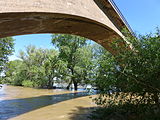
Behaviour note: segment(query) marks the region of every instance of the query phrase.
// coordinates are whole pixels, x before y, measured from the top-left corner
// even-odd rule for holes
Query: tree
[[[77,82],[77,83],[82,84],[91,84],[94,79],[94,77],[95,71],[94,73],[95,64],[93,58],[93,46],[89,45],[85,46],[81,48],[79,48],[75,55],[77,60],[77,62],[74,68],[75,72],[75,78]]]
[[[99,60],[99,71],[96,82],[98,87],[101,91],[101,95],[96,100],[97,104],[105,106],[105,111],[103,115],[107,115],[109,117],[103,116],[104,120],[106,119],[110,119],[109,116],[115,116],[120,114],[126,119],[131,119],[134,115],[135,119],[154,120],[160,118],[159,114],[160,112],[160,98],[159,100],[160,94],[160,79],[159,75],[160,71],[160,34],[159,30],[154,34],[150,34],[142,36],[130,36],[126,37],[126,40],[131,43],[133,47],[132,50],[127,48],[131,45],[125,45],[125,49],[118,45],[121,40],[117,40],[113,45],[113,49],[119,50],[119,54],[113,56],[107,52],[103,54]],[[121,114],[122,112],[126,114]],[[97,118],[100,119],[102,118]]]
[[[14,43],[14,39],[12,37],[8,37],[6,38],[0,38],[0,71],[1,73],[5,65],[8,60],[8,56],[12,54],[14,45],[13,41]]]
[[[56,50],[52,49],[51,50],[47,49],[37,48],[34,46],[31,45],[26,47],[26,52],[22,51],[20,53],[19,58],[22,60],[16,60],[8,62],[6,66],[5,67],[5,76],[6,76],[3,82],[8,83],[13,85],[17,85],[31,87],[41,87],[53,88],[53,78],[57,76],[58,64],[58,53]]]
[[[36,47],[31,45],[26,48],[26,53],[22,51],[20,54],[20,58],[24,61],[22,62],[26,65],[25,72],[24,71],[27,83],[29,81],[33,82],[33,87],[42,87],[47,86],[47,88],[53,88],[53,78],[56,77],[56,67],[58,59],[57,58],[58,53],[57,51],[53,49],[49,50],[48,49],[36,48]]]
[[[87,75],[87,71],[86,69],[90,67],[87,67],[90,62],[91,54],[91,52],[89,52],[90,49],[84,47],[87,45],[87,39],[82,37],[79,37],[74,35],[70,35],[62,34],[64,35],[57,34],[56,35],[52,35],[52,43],[58,48],[60,53],[59,54],[59,58],[66,63],[67,63],[67,72],[66,77],[69,78],[70,78],[69,83],[67,87],[68,90],[73,82],[74,86],[74,89],[77,90],[78,84],[84,79],[86,79],[85,76]],[[88,58],[83,56],[87,55],[88,57]],[[83,78],[82,77],[83,75]]]
[[[66,72],[64,72],[66,67],[64,62],[59,59],[58,56],[58,52],[54,50],[49,50],[48,52],[47,50],[47,55],[46,59],[44,63],[45,73],[48,80],[48,82],[47,87],[49,88],[53,88],[54,83],[54,79],[58,80],[56,79],[60,78],[61,80],[61,75]]]
[[[22,84],[23,79],[24,77],[22,73],[22,71],[24,68],[25,67],[22,61],[20,60],[13,60],[15,61],[10,61],[5,65],[4,72],[5,70],[4,74],[5,72],[5,77],[3,79],[3,83],[11,84],[14,85],[21,86]]]
[[[111,88],[116,86],[116,83],[114,83],[116,79],[116,73],[115,75],[116,65],[117,65],[116,62],[115,58],[112,54],[107,51],[101,46],[97,45],[99,46],[96,46],[95,55],[97,61],[96,62],[97,67],[96,72],[96,80],[94,81],[99,90],[103,93],[104,91],[106,94],[106,91],[111,91],[109,90],[113,89]]]

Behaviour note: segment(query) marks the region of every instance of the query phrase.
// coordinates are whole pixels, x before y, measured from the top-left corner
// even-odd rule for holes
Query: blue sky
[[[114,0],[120,10],[126,19],[133,30],[135,32],[140,34],[144,34],[155,31],[155,27],[160,27],[160,0]],[[53,48],[52,44],[51,43],[51,34],[34,34],[36,35],[31,35],[15,36],[14,39],[16,39],[15,44],[15,51],[14,55],[10,56],[10,60],[18,59],[17,58],[19,49],[20,50],[25,50],[25,46],[27,46],[31,44],[37,46],[37,47],[48,48]]]
[[[14,60],[18,58],[19,51],[22,50],[24,51],[26,46],[30,45],[34,45],[39,48],[39,47],[44,48],[49,48],[47,49],[53,48],[53,45],[51,43],[51,34],[33,34],[29,35],[22,35],[13,37],[15,40],[15,44],[14,48],[15,46],[15,51],[13,55],[9,57],[9,60]]]
[[[150,32],[154,32],[156,27],[160,26],[160,0],[114,0],[120,10],[130,25],[134,32],[140,33],[141,34],[145,34]]]

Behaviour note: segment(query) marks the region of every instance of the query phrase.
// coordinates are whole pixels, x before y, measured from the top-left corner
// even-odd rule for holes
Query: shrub
[[[126,40],[130,42],[130,44],[126,44],[122,45],[123,41],[121,40],[117,40],[113,43],[113,47],[116,51],[120,51],[114,56],[105,52],[99,62],[99,71],[96,83],[100,91],[100,95],[99,98],[95,99],[97,104],[104,107],[100,110],[102,114],[97,115],[102,118],[99,120],[111,120],[106,116],[110,116],[114,117],[118,114],[120,120],[120,116],[122,116],[122,120],[128,120],[132,119],[125,116],[134,114],[137,120],[159,120],[160,118],[160,68],[160,32],[159,28],[155,34],[150,34],[143,36],[136,36],[138,37],[130,36],[126,37]],[[132,49],[129,48],[132,44]],[[98,113],[98,109],[96,112]]]
[[[29,80],[24,80],[22,83],[23,86],[28,87],[34,87],[34,82],[33,82]]]

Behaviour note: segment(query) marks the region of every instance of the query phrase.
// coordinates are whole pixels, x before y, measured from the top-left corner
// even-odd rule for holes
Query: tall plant
[[[114,113],[118,110],[122,110],[127,114],[122,114],[127,116],[129,113],[138,117],[137,119],[141,117],[145,119],[150,119],[149,115],[154,116],[154,119],[159,119],[160,117],[158,115],[160,112],[160,75],[159,77],[160,71],[160,33],[158,29],[155,34],[151,34],[140,36],[135,37],[131,36],[126,37],[126,40],[131,44],[119,46],[119,42],[122,42],[122,40],[118,40],[113,43],[113,48],[120,52],[114,56],[106,52],[103,54],[99,60],[99,73],[96,82],[101,92],[100,97],[96,99],[97,104],[98,104],[112,108],[112,112],[107,112],[111,114]],[[132,45],[132,49],[130,49],[130,45]]]

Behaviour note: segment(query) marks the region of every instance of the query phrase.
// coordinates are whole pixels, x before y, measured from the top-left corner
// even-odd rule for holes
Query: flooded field
[[[75,92],[64,90],[60,90],[37,89],[9,86],[3,86],[0,90],[0,120],[88,120],[88,117],[87,117],[92,109],[92,108],[96,106],[92,101],[93,95],[91,96],[87,93],[83,91],[79,92]]]

